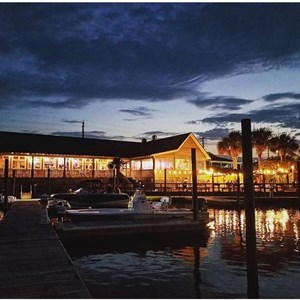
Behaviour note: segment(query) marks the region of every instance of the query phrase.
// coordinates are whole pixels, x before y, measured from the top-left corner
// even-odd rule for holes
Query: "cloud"
[[[279,124],[281,127],[288,128],[288,127],[298,129],[300,128],[300,102],[295,104],[284,105],[274,106],[269,106],[264,108],[253,110],[247,113],[232,113],[228,114],[224,113],[201,119],[201,122],[205,123],[216,124],[221,124],[226,125],[229,123],[240,123],[242,119],[246,118],[250,118],[253,122],[260,123],[270,123]]]
[[[120,109],[119,112],[127,113],[133,115],[133,116],[144,117],[150,117],[152,116],[152,112],[156,111],[152,109],[150,109],[146,107],[141,106],[133,109]]]
[[[300,31],[300,5],[296,3],[177,3],[0,3],[0,52],[1,56],[0,75],[0,108],[13,105],[18,106],[24,102],[33,107],[65,108],[79,109],[92,102],[123,99],[142,100],[153,102],[168,101],[180,98],[191,99],[194,105],[210,105],[197,99],[199,83],[222,76],[283,67],[299,67]],[[228,99],[232,110],[238,109],[245,99]],[[212,107],[223,108],[226,98],[216,99],[218,104]]]
[[[194,132],[195,136],[196,135],[199,140],[202,138],[204,138],[210,140],[220,140],[225,136],[227,136],[230,130],[227,128],[213,128],[213,129],[201,132]]]
[[[244,105],[249,104],[254,101],[233,97],[223,96],[207,97],[201,96],[196,99],[190,100],[187,101],[187,102],[196,106],[200,108],[210,108],[220,110],[238,110],[244,106]]]
[[[118,136],[108,136],[105,131],[85,131],[84,133],[84,137],[87,138],[101,139],[110,140],[121,140],[125,139],[125,137],[120,135]],[[80,131],[65,132],[61,131],[51,132],[52,135],[64,136],[77,137],[82,137],[82,132]]]
[[[80,120],[71,120],[63,119],[60,121],[64,123],[73,124],[81,123],[84,121]]]
[[[300,93],[288,92],[286,93],[277,93],[269,94],[264,96],[263,99],[269,102],[271,102],[279,100],[289,98],[287,99],[292,99],[299,100],[300,98]]]

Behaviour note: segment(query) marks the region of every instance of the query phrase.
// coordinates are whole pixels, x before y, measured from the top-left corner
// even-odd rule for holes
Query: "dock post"
[[[16,170],[13,170],[12,177],[13,175],[12,188],[12,195],[15,196],[16,196]]]
[[[192,169],[192,193],[193,211],[193,219],[194,221],[198,220],[198,214],[199,214],[197,190],[197,179],[196,160],[196,150],[195,148],[191,148]]]
[[[164,172],[164,195],[168,194],[167,193],[167,170],[165,167]]]
[[[257,269],[256,250],[256,241],[255,218],[254,191],[253,184],[253,160],[252,153],[251,130],[251,119],[242,119],[242,147],[243,163],[244,185],[244,200],[245,204],[246,226],[246,242],[247,264],[247,290],[248,298],[259,298],[258,275]]]
[[[240,165],[238,165],[237,168],[236,172],[237,170],[237,203],[239,206],[240,202],[240,174],[239,176],[240,169]]]
[[[47,193],[49,197],[50,195],[50,182],[51,172],[50,168],[48,168],[47,173]]]
[[[4,200],[4,212],[7,212],[8,210],[8,196],[9,180],[8,176],[9,174],[9,168],[8,159],[5,159],[5,163],[4,178],[5,189]]]
[[[298,160],[297,163],[297,180],[298,188],[297,186],[298,192],[298,198],[300,202],[300,160]]]

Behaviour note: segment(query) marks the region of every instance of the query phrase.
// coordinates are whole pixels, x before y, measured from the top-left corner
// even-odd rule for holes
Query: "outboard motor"
[[[145,194],[144,194],[140,191],[136,191],[131,202],[129,209],[136,213],[152,213],[153,211],[151,206],[147,199]]]
[[[172,202],[170,197],[168,196],[163,196],[161,197],[159,202],[154,202],[153,201],[152,206],[154,210],[168,210],[168,209]]]
[[[55,217],[59,214],[64,214],[69,209],[71,209],[71,206],[69,202],[65,200],[61,199],[52,199],[54,200],[49,200],[48,203],[47,207],[49,216],[51,217]]]

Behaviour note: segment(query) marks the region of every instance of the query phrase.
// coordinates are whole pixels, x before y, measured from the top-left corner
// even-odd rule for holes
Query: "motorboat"
[[[69,209],[61,210],[61,214],[67,219],[78,221],[108,220],[133,219],[141,219],[164,218],[175,218],[190,217],[194,214],[191,209],[181,208],[169,208],[172,202],[170,197],[166,196],[162,196],[159,201],[152,202],[148,200],[145,194],[141,190],[137,190],[130,201],[128,203],[128,208],[105,208],[95,209],[90,207],[86,209]]]
[[[49,199],[48,201],[47,199],[47,203],[46,207],[49,218],[55,218],[62,215],[66,213],[67,210],[72,208],[70,204],[67,200],[57,199]]]
[[[109,207],[114,208],[127,208],[130,197],[127,193],[116,193],[110,192],[112,193],[98,192],[91,192],[87,191],[81,188],[73,192],[52,194],[49,199],[55,199],[66,200],[70,204],[72,208],[85,208],[89,207],[94,208],[105,208]]]

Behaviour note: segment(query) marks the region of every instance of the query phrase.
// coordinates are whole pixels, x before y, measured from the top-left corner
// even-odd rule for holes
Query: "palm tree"
[[[283,159],[290,155],[294,155],[295,153],[299,148],[299,146],[294,136],[292,136],[289,134],[285,133],[281,133],[281,134],[274,137],[270,139],[270,150],[273,152],[279,153],[278,154],[282,163]]]
[[[233,168],[237,170],[237,164],[238,158],[242,151],[242,145],[241,132],[239,131],[231,131],[228,135],[228,136],[223,138],[220,142],[218,142],[217,146],[219,154],[223,155],[227,155],[231,156],[233,163]]]
[[[108,168],[112,170],[113,172],[113,183],[112,181],[113,186],[113,190],[115,190],[116,186],[119,182],[119,180],[121,172],[120,173],[121,166],[125,164],[124,160],[122,158],[118,157],[114,157],[112,161],[108,164]]]
[[[266,128],[259,128],[261,129],[257,129],[252,132],[252,144],[255,149],[258,159],[258,169],[260,169],[262,165],[262,155],[264,151],[268,148],[270,139],[272,138],[272,131]]]

